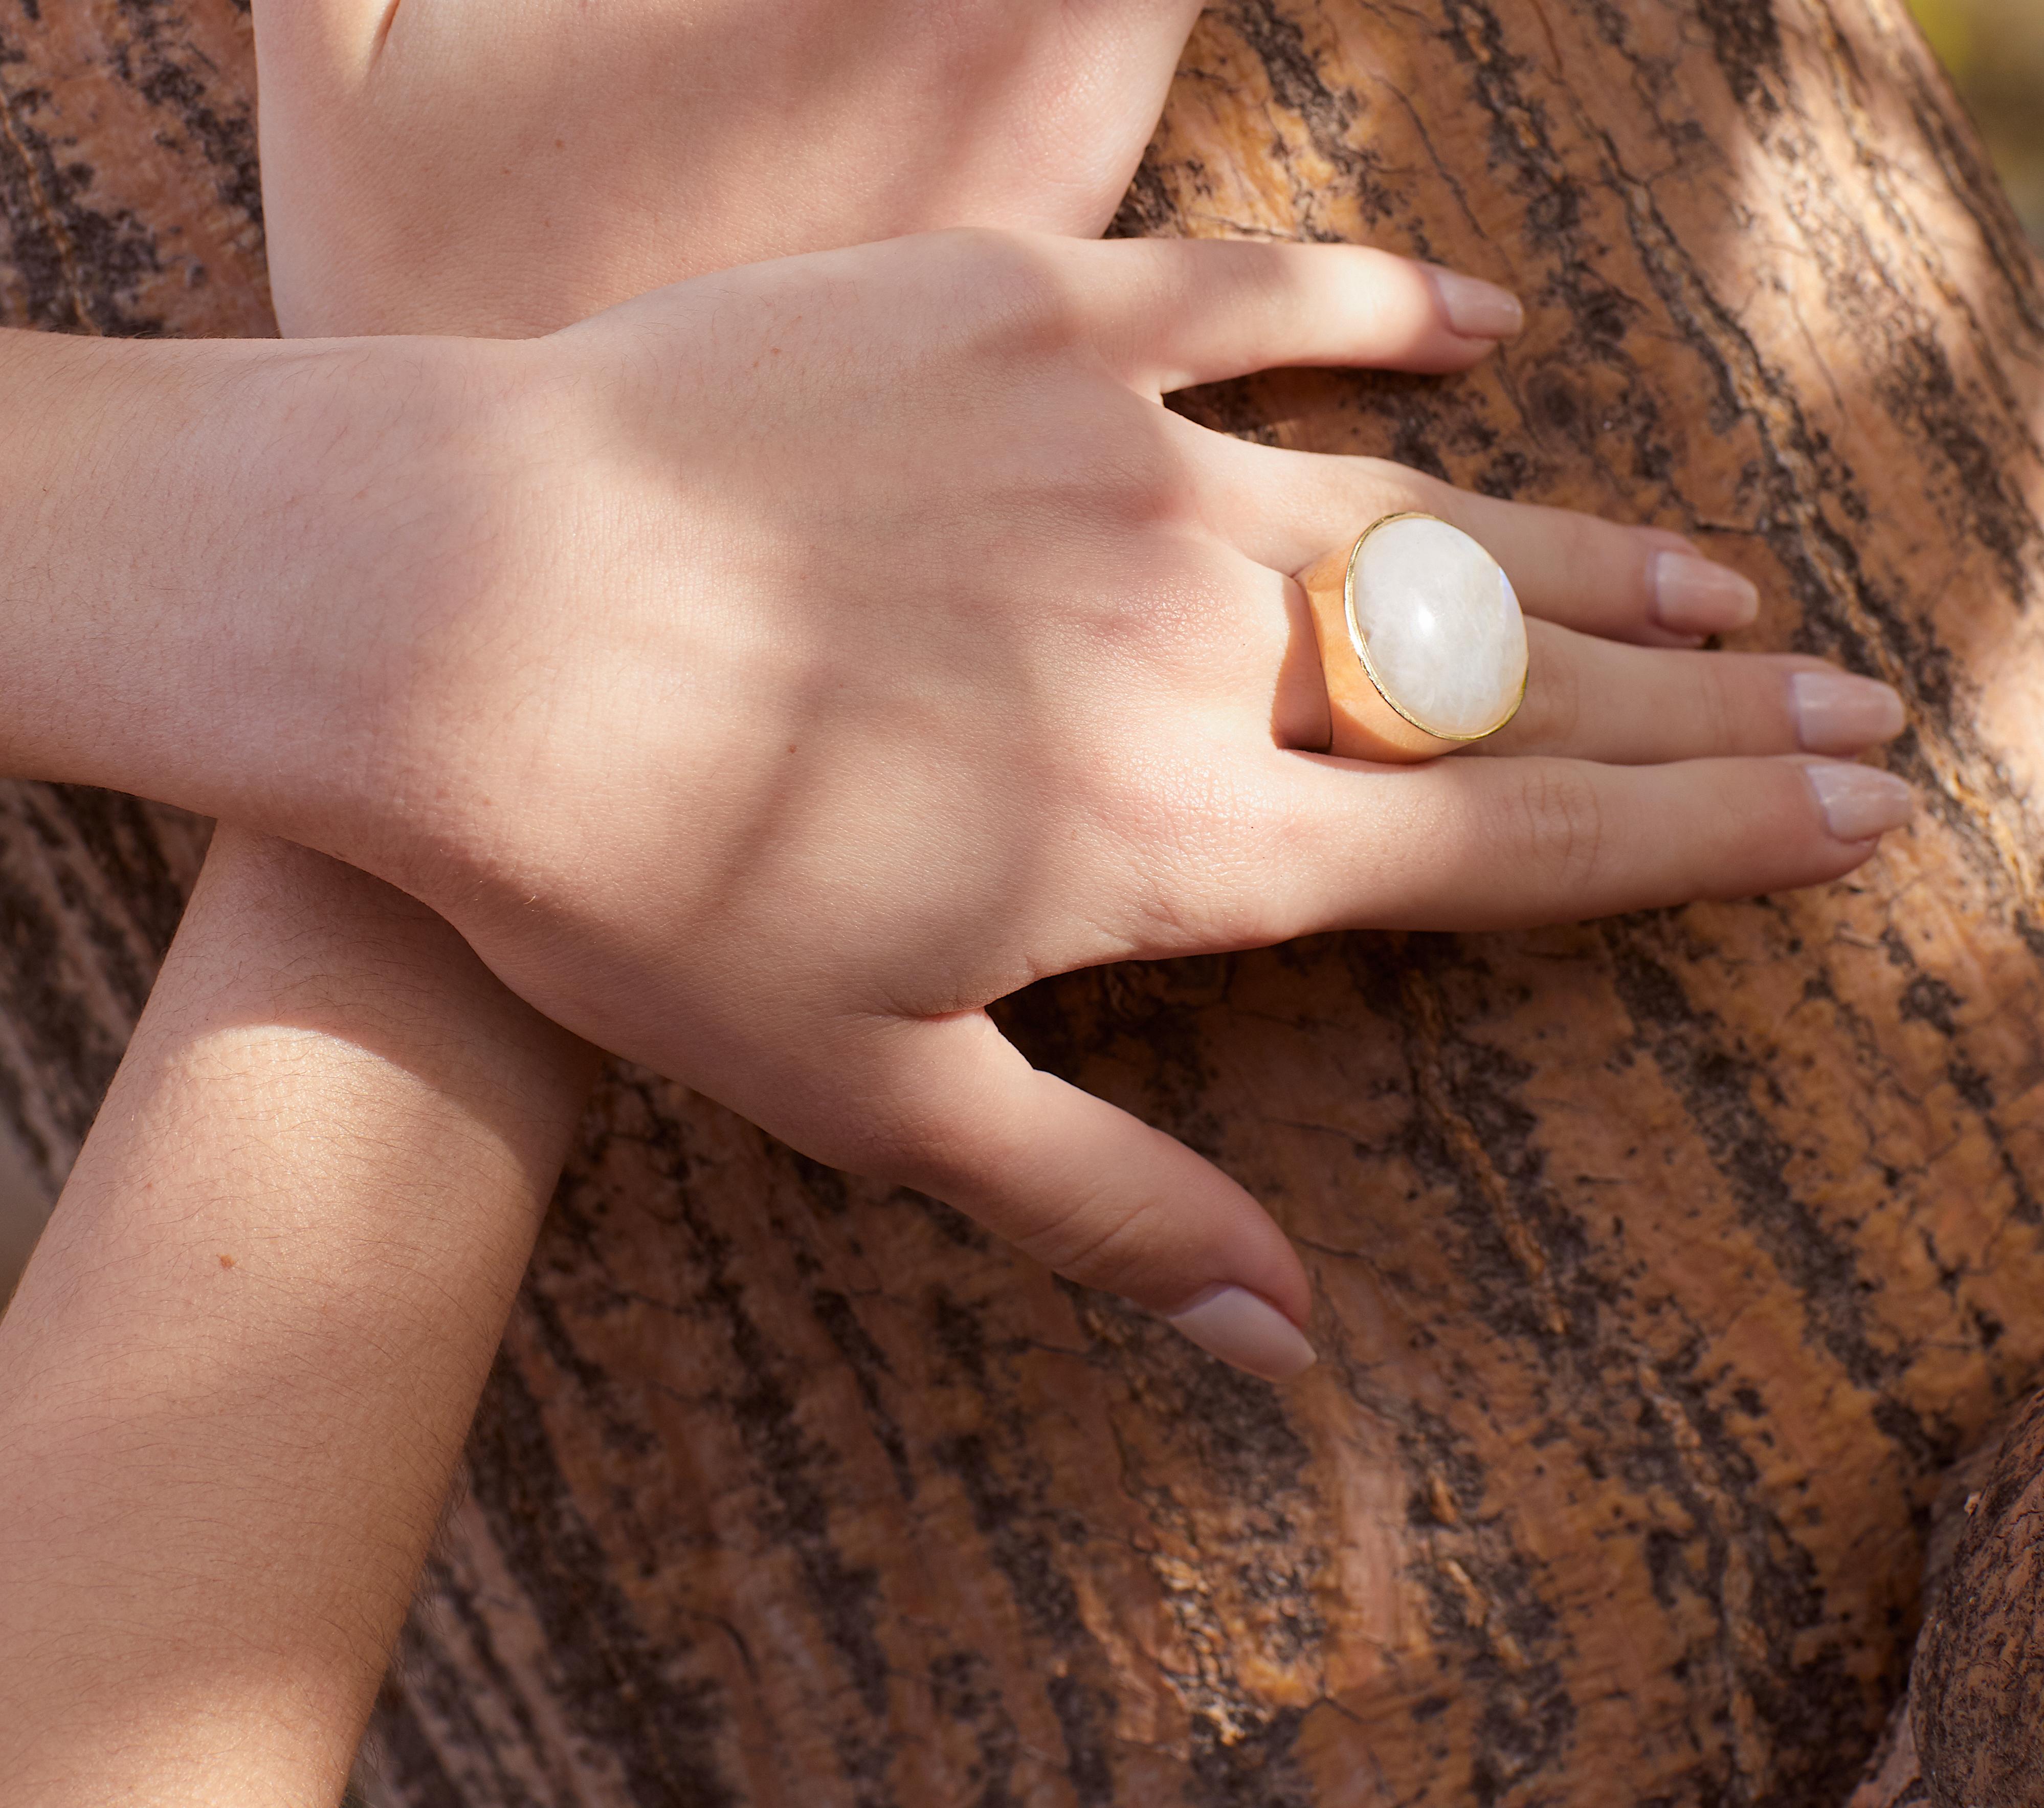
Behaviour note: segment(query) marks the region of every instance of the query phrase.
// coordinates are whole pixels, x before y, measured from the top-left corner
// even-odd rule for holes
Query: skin
[[[548,1017],[721,1100],[813,1157],[944,1197],[1047,1263],[1169,1315],[1215,1285],[1241,1286],[1302,1322],[1305,1280],[1282,1234],[1231,1180],[1135,1120],[1029,1068],[990,1029],[984,1005],[1043,975],[1103,961],[1190,955],[1350,926],[1479,929],[1788,888],[1837,878],[1873,852],[1869,828],[1832,834],[1789,702],[1800,661],[1646,647],[1652,536],[1454,490],[1391,464],[1282,452],[1208,433],[1158,405],[1166,390],[1283,363],[1459,368],[1488,348],[1452,332],[1438,284],[1420,267],[1354,247],[1061,240],[980,233],[915,237],[695,278],[540,340],[328,341],[295,352],[282,443],[239,453],[286,571],[240,569],[167,610],[146,660],[101,667],[119,706],[66,725],[77,760],[62,775],[137,789],[302,842],[387,879],[447,916],[498,975]],[[1539,630],[1537,702],[1485,757],[1377,769],[1305,753],[1327,731],[1295,568],[1362,522],[1416,507],[1462,525],[1498,552]],[[77,556],[56,536],[15,568]],[[1548,704],[1607,692],[1612,711]]]
[[[589,1082],[591,1052],[518,1003],[440,919],[394,888],[306,849],[224,825],[128,1056],[0,1334],[0,1515],[40,1534],[0,1541],[0,1591],[11,1637],[0,1644],[0,1773],[23,1808],[117,1801],[278,1805],[336,1800],[409,1597],[476,1398]],[[102,485],[122,494],[117,452],[173,431],[190,446],[248,367],[170,358],[129,375],[57,341],[0,340],[24,414],[48,431],[40,478],[91,452]],[[543,267],[507,238],[490,282],[462,260],[410,260],[405,283],[358,284],[349,302],[369,325],[398,325],[428,273],[489,295],[494,329],[537,331],[611,298],[521,283]],[[622,256],[629,213],[583,202],[574,267],[622,294],[719,260],[722,219],[678,217]],[[132,538],[104,550],[126,580],[177,569],[222,578],[198,491],[173,494],[159,470],[125,487]],[[279,98],[319,67],[279,58],[274,16],[263,15],[266,153],[303,139],[334,156],[395,126],[352,98],[312,120]],[[474,220],[474,196],[413,182],[402,190],[421,243],[438,245],[451,213]],[[299,206],[343,240],[355,225],[332,192],[313,210],[279,179],[289,153],[265,155],[272,220]],[[981,99],[989,118],[1037,119],[1043,97],[1024,82]],[[1146,81],[1112,113],[1153,104],[1178,46],[1156,38]],[[594,144],[573,167],[591,198],[609,194]],[[670,155],[699,154],[705,136],[697,109]],[[21,764],[49,756],[25,734],[13,752]],[[168,536],[176,555],[152,567],[144,549]],[[507,235],[525,213],[497,190]],[[234,474],[252,485],[268,461],[258,455]]]
[[[1094,237],[1112,219],[1156,121],[1199,0],[628,0],[591,15],[553,0],[317,0],[293,6],[258,2],[265,187],[290,203],[269,225],[269,253],[283,327],[294,336],[372,332],[528,334],[567,325],[651,288],[706,271],[948,226],[987,225]]]
[[[110,1803],[286,1808],[336,1801],[409,1600],[588,1081],[587,1052],[507,994],[441,920],[393,889],[300,849],[275,848],[263,860],[210,864],[98,1120],[0,1329],[0,1517],[11,1529],[0,1544],[0,1772],[17,1808],[94,1808]],[[309,887],[324,905],[290,938],[274,932]]]
[[[1238,1239],[1281,1298],[1290,1253],[1243,1197],[1175,1145],[1015,1064],[969,1001],[1063,961],[1234,941],[1283,917],[1470,909],[1427,839],[1517,832],[1548,887],[1476,908],[1578,914],[1694,870],[1585,861],[1580,817],[1556,847],[1543,776],[1581,725],[1529,718],[1500,780],[1412,783],[1282,750],[1321,731],[1282,559],[1351,509],[1473,508],[1501,552],[1608,632],[1652,640],[1642,570],[1661,539],[1436,493],[1389,467],[1242,458],[1155,408],[1164,381],[1273,355],[1403,356],[1454,368],[1484,348],[1444,335],[1436,275],[1344,258],[1074,264],[1063,246],[977,237],[929,241],[703,284],[536,346],[86,348],[0,346],[32,441],[5,475],[8,569],[78,606],[25,652],[7,752],[18,769],[121,778],[361,854],[467,917],[498,966],[631,1026],[609,964],[678,933],[712,983],[664,992],[690,1011],[669,1046],[768,1087],[841,1057],[849,1076],[818,1074],[819,1138],[904,1148],[992,1218],[1080,1204],[1058,1228],[1009,1217],[1045,1248],[1081,1227],[1066,1266],[1111,1285],[1130,1258],[1113,1233],[1184,1208],[1145,1190],[1185,1180],[1193,1231]],[[305,851],[226,829],[135,1045],[0,1340],[13,1390],[0,1415],[0,1513],[44,1532],[0,1552],[13,1639],[0,1657],[0,1769],[22,1802],[330,1802],[359,1729],[586,1078],[586,1052],[508,995],[444,923],[398,890]],[[663,402],[758,423],[735,439],[748,483],[774,470],[792,415],[857,470],[885,452],[912,489],[982,466],[953,547],[922,537],[865,559],[836,618],[810,609],[814,512],[734,536],[753,504]],[[1767,757],[1689,773],[1652,806],[1692,805],[1751,871],[1823,877],[1869,851],[1815,831],[1796,761]],[[279,131],[361,156],[405,125],[362,101],[359,9],[333,6],[280,70],[276,12],[263,14],[267,168]],[[1712,660],[1670,679],[1707,691],[1685,730],[1654,719],[1600,758],[1790,745],[1781,665]],[[976,1197],[986,1145],[947,1149],[938,1117],[875,1117],[939,1043],[968,1053],[975,1137],[1006,1134],[1047,1182],[1028,1198]],[[511,570],[563,525],[521,518],[561,483],[611,498],[561,541],[592,563],[553,598],[503,587],[501,619],[459,574],[481,551]],[[866,948],[834,994],[802,902]],[[1070,781],[1070,804],[1008,834],[1002,794]],[[413,183],[417,248],[494,191],[440,202]],[[921,408],[879,448],[854,432],[869,393]],[[562,762],[601,779],[602,833],[563,803]],[[732,1010],[768,1013],[799,1058],[790,1069],[728,1021]],[[595,598],[644,560],[601,646],[582,648]],[[844,617],[874,625],[888,665],[845,664]],[[503,796],[544,825],[524,841],[479,832]],[[666,717],[678,694],[703,710],[704,745],[678,745]],[[1017,609],[1031,625],[988,675],[986,637]],[[697,610],[674,608],[679,543],[701,564]],[[509,272],[534,229],[500,190]],[[1035,1137],[1071,1132],[1085,1160],[1046,1162]],[[226,483],[253,529],[226,532],[213,499]],[[1761,800],[1778,845],[1726,820]],[[851,294],[855,317],[816,325],[816,301]],[[1069,699],[1047,751],[1035,698]],[[405,284],[435,297],[434,269],[399,256]],[[89,644],[91,692],[57,708]],[[736,579],[770,633],[719,598]],[[967,432],[945,399],[963,394],[988,412]],[[878,499],[813,490],[845,519]],[[1149,328],[1183,316],[1201,329],[1173,344]],[[900,874],[943,878],[901,908]],[[626,294],[655,271],[606,265]],[[1392,874],[1358,902],[1361,864]],[[292,81],[333,110],[294,112]],[[1558,629],[1546,669],[1576,670]],[[832,839],[847,803],[867,833]]]

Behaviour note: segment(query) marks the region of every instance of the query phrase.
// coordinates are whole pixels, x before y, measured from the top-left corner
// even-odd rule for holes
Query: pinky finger
[[[1275,901],[1279,934],[1290,936],[1344,927],[1485,929],[1566,922],[1700,900],[1735,898],[1829,883],[1858,868],[1913,812],[1913,795],[1902,781],[1874,767],[1794,757],[1698,760],[1663,765],[1619,767],[1562,759],[1447,760],[1393,771],[1314,756],[1278,754],[1295,764],[1293,851]]]

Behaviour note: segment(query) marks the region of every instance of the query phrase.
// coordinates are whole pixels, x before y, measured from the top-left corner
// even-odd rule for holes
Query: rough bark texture
[[[1015,1000],[1007,1020],[1034,1058],[1188,1137],[1270,1201],[1314,1268],[1323,1367],[1282,1394],[1227,1373],[1112,1301],[1058,1286],[939,1207],[825,1172],[677,1088],[619,1069],[603,1085],[484,1402],[470,1474],[378,1719],[377,1795],[393,1804],[1035,1804],[1800,1807],[1846,1799],[1903,1684],[1938,1475],[2036,1376],[2044,1351],[2044,825],[2030,805],[2044,760],[2044,302],[2035,265],[1896,0],[1228,0],[1204,21],[1124,228],[1368,238],[1509,281],[1530,302],[1531,329],[1496,365],[1454,381],[1288,375],[1194,398],[1197,414],[1292,445],[1384,452],[1471,486],[1681,527],[1762,582],[1771,603],[1750,643],[1819,650],[1900,684],[1917,726],[1892,757],[1927,795],[1927,817],[1861,875],[1828,891],[1519,937],[1334,937],[1255,956],[1076,975]],[[263,331],[244,22],[228,0],[0,0],[0,301],[10,321],[110,331]],[[93,796],[10,790],[0,817],[1,1093],[54,1169],[68,1160],[168,931],[197,841],[163,814]]]
[[[1961,1599],[1978,1581],[1977,1563],[1959,1567],[1955,1583],[1955,1561],[1984,1491],[2009,1463],[2024,1460],[2019,1449],[2004,1450],[2015,1421],[2028,1421],[2044,1406],[2044,1395],[2038,1395],[2019,1411],[1999,1416],[1974,1447],[1946,1471],[1930,1514],[1919,1594],[1927,1630],[1920,1633],[1908,1686],[1845,1808],[1915,1808],[1934,1802],[1938,1808],[1965,1808],[1973,1798],[1931,1793],[1917,1743],[1917,1702],[1925,1698],[1926,1648],[1931,1637],[1929,1629],[1946,1601]],[[2034,1444],[2024,1447],[2032,1461],[2039,1453]]]
[[[1911,1729],[1931,1801],[1970,1808],[2028,1808],[2044,1799],[2044,1395],[2039,1395],[2021,1417],[1990,1469],[1964,1497],[1949,1574],[1934,1593],[1927,1591],[1927,1618],[1911,1672]]]

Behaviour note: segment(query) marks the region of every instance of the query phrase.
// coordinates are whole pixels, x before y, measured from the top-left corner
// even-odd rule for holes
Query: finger
[[[1293,573],[1387,514],[1412,510],[1439,517],[1477,539],[1506,570],[1527,613],[1587,633],[1656,645],[1693,645],[1703,637],[1747,627],[1758,614],[1758,591],[1742,575],[1702,557],[1691,542],[1668,529],[1619,525],[1585,514],[1476,494],[1382,459],[1289,452],[1187,428],[1201,437],[1191,464],[1205,517],[1216,531],[1254,559],[1282,572]]]
[[[1289,1379],[1315,1360],[1301,1329],[1310,1309],[1310,1285],[1285,1236],[1242,1187],[1175,1140],[1065,1082],[1033,1069],[982,1013],[887,1025],[858,1063],[885,1103],[870,1119],[866,1147],[847,1164],[943,1198],[1030,1256],[1078,1282],[1124,1295],[1162,1316],[1211,1353],[1269,1380]]]
[[[1892,688],[1810,658],[1646,648],[1584,635],[1541,621],[1528,621],[1528,679],[1524,702],[1512,723],[1469,751],[1482,754],[1546,754],[1617,764],[1652,764],[1726,756],[1804,752],[1855,756],[1900,733],[1906,721],[1902,699]]]
[[[1256,927],[1272,941],[1346,927],[1480,930],[1566,922],[1703,899],[1735,898],[1828,883],[1859,867],[1914,809],[1909,789],[1893,775],[1869,767],[1800,757],[1698,760],[1658,766],[1611,766],[1566,759],[1447,760],[1396,770],[1274,750],[1270,758],[1292,767],[1280,856],[1266,857],[1258,879]]]
[[[1092,340],[1130,385],[1153,395],[1264,369],[1305,364],[1442,371],[1464,369],[1521,329],[1523,312],[1510,293],[1477,279],[1364,247],[1158,240],[1071,245],[1066,252],[1077,281],[1078,314]]]

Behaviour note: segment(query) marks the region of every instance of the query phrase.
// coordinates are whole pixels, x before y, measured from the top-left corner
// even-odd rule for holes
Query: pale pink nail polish
[[[1462,337],[1500,340],[1516,336],[1524,327],[1523,308],[1517,298],[1508,291],[1485,281],[1451,271],[1436,269],[1431,272],[1450,329]]]
[[[1294,1324],[1274,1306],[1246,1289],[1224,1285],[1205,1292],[1188,1308],[1167,1316],[1166,1321],[1193,1343],[1230,1364],[1274,1383],[1290,1380],[1313,1365],[1317,1359],[1314,1348]]]
[[[1731,632],[1750,625],[1758,614],[1758,590],[1742,575],[1715,562],[1682,552],[1664,549],[1650,554],[1648,562],[1650,606],[1653,619],[1662,629],[1679,634],[1708,634]]]
[[[1879,769],[1855,764],[1815,762],[1804,768],[1831,834],[1840,841],[1855,842],[1870,839],[1904,825],[1914,814],[1915,799],[1908,786],[1899,778]]]
[[[1896,737],[1905,726],[1905,712],[1900,696],[1892,687],[1877,680],[1839,672],[1807,671],[1793,674],[1788,680],[1790,703],[1800,746],[1806,752],[1829,754],[1856,753]]]

